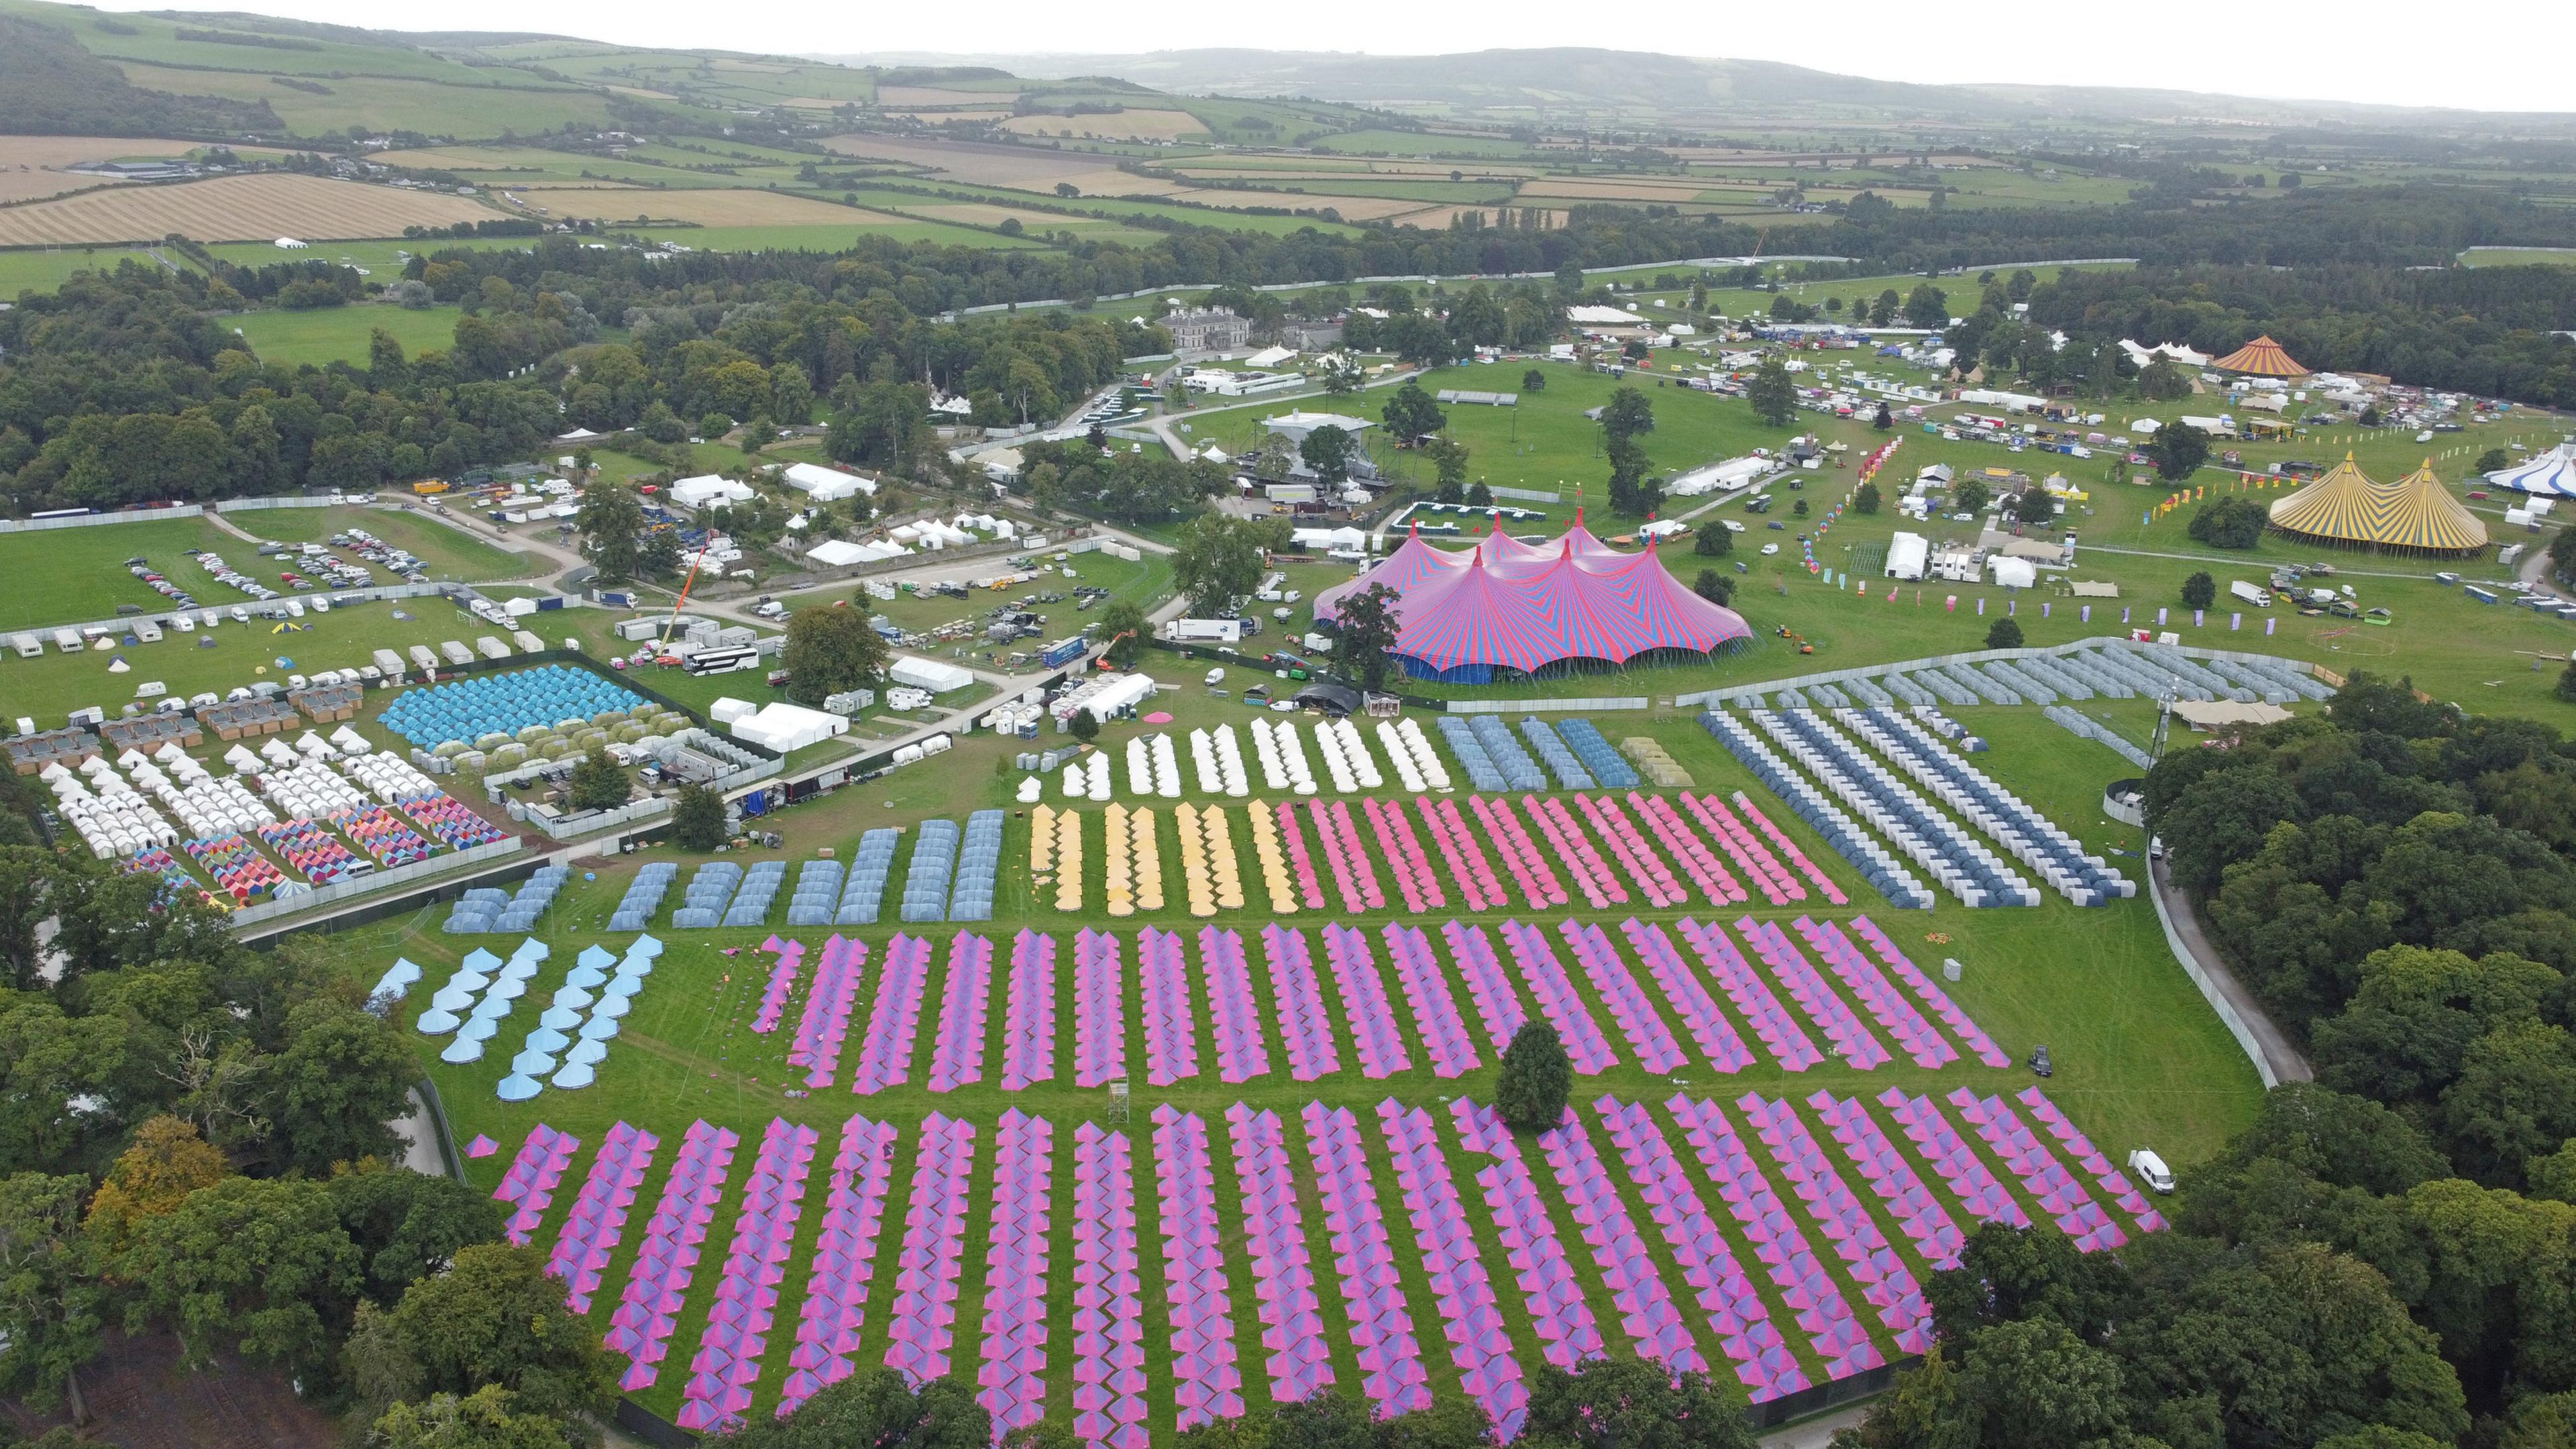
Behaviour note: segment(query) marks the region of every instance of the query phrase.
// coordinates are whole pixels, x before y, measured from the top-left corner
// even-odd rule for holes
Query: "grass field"
[[[125,258],[156,269],[162,266],[147,249],[106,246],[0,249],[0,298],[15,298],[21,291],[52,291],[80,271],[112,272]],[[188,271],[197,268],[175,252],[163,251],[170,262]]]
[[[382,329],[397,338],[408,356],[430,349],[447,350],[462,310],[452,304],[415,311],[383,303],[300,311],[264,310],[239,314],[229,319],[262,361],[294,366],[345,361],[365,366],[373,332]]]
[[[861,237],[884,238],[906,243],[928,241],[942,245],[1008,249],[1041,247],[1046,244],[1031,238],[1014,238],[945,223],[878,219],[857,224],[741,226],[713,225],[709,226],[620,230],[618,234],[703,251],[759,251],[763,250],[837,252],[849,250]]]
[[[216,243],[207,249],[221,259],[249,267],[299,260],[321,260],[357,267],[379,283],[395,278],[410,255],[430,254],[449,249],[496,250],[500,249],[529,250],[533,244],[526,238],[478,238],[459,240],[324,240],[301,251],[279,250],[272,242]]]
[[[2576,265],[2576,248],[2477,248],[2462,252],[2461,264],[2474,267],[2489,266],[2542,265]]]
[[[117,66],[135,86],[187,94],[209,94],[247,101],[266,101],[294,134],[322,134],[360,124],[375,132],[404,129],[476,139],[558,130],[567,122],[596,127],[611,120],[606,95],[591,90],[551,87],[521,72],[499,72],[514,79],[514,85],[456,85],[428,79],[354,76],[320,80],[330,93],[320,95],[276,83],[271,73],[194,69],[120,61]]]
[[[1134,971],[1134,927],[1147,921],[1193,936],[1200,923],[1176,910],[1104,923],[1095,858],[1082,911],[1060,913],[1027,876],[1025,823],[1015,820],[1005,843],[995,922],[975,928],[997,945],[978,1083],[934,1095],[922,1088],[941,1004],[954,992],[945,968],[950,927],[922,927],[934,945],[919,1033],[905,1054],[910,1082],[858,1100],[842,1088],[862,1049],[892,925],[854,928],[871,956],[834,1087],[807,1095],[783,1056],[802,1008],[793,995],[774,1035],[750,1030],[771,958],[746,948],[771,929],[658,933],[669,945],[602,1066],[598,1088],[505,1106],[491,1092],[527,1023],[512,1019],[478,1065],[430,1065],[460,1139],[479,1130],[503,1142],[503,1155],[468,1164],[472,1181],[494,1183],[523,1135],[539,1120],[582,1137],[584,1147],[536,1233],[542,1247],[569,1213],[591,1147],[620,1119],[656,1131],[664,1145],[592,1310],[603,1325],[635,1258],[643,1220],[679,1134],[699,1118],[743,1134],[706,1255],[676,1319],[672,1364],[686,1360],[705,1325],[722,1244],[763,1125],[775,1116],[815,1127],[828,1150],[853,1110],[901,1131],[880,1254],[892,1253],[912,1181],[916,1131],[934,1109],[977,1124],[954,1358],[972,1375],[995,1124],[1006,1107],[1041,1114],[1055,1125],[1056,1202],[1067,1202],[1074,1125],[1104,1118],[1103,1094],[1075,1086],[1071,934],[1084,925],[1115,925]],[[2177,1162],[2196,1161],[2249,1116],[2258,1093],[2250,1070],[2168,956],[2144,902],[2079,916],[2062,904],[2027,911],[1870,913],[1919,964],[1955,955],[1968,964],[1955,998],[2015,1057],[2045,1040],[2059,1064],[2048,1091],[2114,1157],[2149,1142]],[[1398,1007],[1395,1028],[1413,1066],[1381,1081],[1362,1078],[1345,996],[1328,972],[1319,926],[1343,918],[1364,929],[1388,996],[1399,995],[1381,929],[1390,913],[1299,915],[1322,986],[1341,1069],[1310,1083],[1289,1082],[1258,930],[1273,917],[1256,876],[1247,909],[1210,923],[1242,932],[1272,1070],[1234,1087],[1219,1084],[1204,984],[1192,988],[1199,1072],[1160,1088],[1139,1080],[1134,1124],[1140,1243],[1160,1242],[1148,1110],[1165,1103],[1207,1121],[1219,1221],[1231,1242],[1241,1209],[1221,1112],[1236,1100],[1281,1112],[1309,1250],[1328,1258],[1298,1110],[1310,1100],[1354,1111],[1435,1392],[1460,1393],[1375,1109],[1383,1099],[1428,1109],[1472,1233],[1491,1250],[1498,1229],[1472,1177],[1486,1161],[1460,1137],[1444,1099],[1490,1100],[1493,1056],[1455,955],[1437,928],[1452,917],[1484,929],[1514,979],[1501,921],[1597,920],[1640,981],[1642,963],[1617,929],[1627,910],[1464,911],[1453,896],[1419,925],[1485,1065],[1454,1078],[1433,1078],[1419,1013]],[[1733,1100],[1746,1091],[1800,1102],[1817,1089],[1869,1097],[1891,1085],[1928,1093],[2018,1091],[2027,1074],[1960,1063],[1929,1070],[1900,1059],[1864,1074],[1836,1061],[1795,1075],[1781,1071],[1731,1006],[1720,1007],[1756,1065],[1717,1076],[1652,983],[1644,989],[1691,1063],[1676,1075],[1644,1072],[1603,991],[1554,940],[1581,1005],[1608,1035],[1619,1063],[1577,1085],[1586,1124],[1658,1273],[1685,1304],[1679,1265],[1589,1104],[1603,1092],[1648,1103],[1742,1263],[1755,1257],[1697,1166],[1663,1100],[1675,1091],[1720,1101],[1784,1198],[1789,1191]],[[902,771],[776,818],[791,862],[828,845],[845,854],[860,830],[1004,802],[1017,774],[993,767],[1018,745],[986,736],[964,743],[940,769]],[[2134,833],[2099,823],[2093,808],[2117,758],[2067,737],[2024,709],[1973,722],[1998,743],[1980,763],[2095,845],[2135,849]],[[1024,925],[1057,939],[1055,1080],[1010,1093],[997,1088],[1011,933]],[[437,934],[435,910],[333,937],[353,973],[371,980],[398,952],[428,968],[406,1018],[471,943]],[[538,929],[553,950],[533,989],[549,991],[585,945],[624,946],[600,928],[635,864],[625,858],[576,883]],[[765,1355],[755,1414],[775,1403],[822,1208],[820,1174],[808,1191]],[[1626,1351],[1608,1281],[1575,1237],[1573,1209],[1540,1155],[1524,1144],[1546,1211],[1566,1239],[1576,1280],[1615,1351]],[[1684,717],[1621,721],[1663,739],[1706,788],[1760,790]],[[1144,1309],[1150,1431],[1157,1446],[1172,1441],[1168,1312],[1151,1292]],[[1249,719],[1241,706],[1205,698],[1180,668],[1158,667],[1174,729]],[[1071,1295],[1050,1293],[1048,1412],[1071,1415]],[[1517,1358],[1539,1361],[1527,1306],[1494,1248],[1486,1266]],[[1638,910],[1688,955],[1675,919],[1790,921],[1799,908],[1710,911],[1697,901],[1690,909]],[[1358,1381],[1335,1277],[1322,1270],[1317,1289],[1337,1374]],[[1248,1343],[1258,1324],[1245,1254],[1227,1254],[1235,1340]],[[1756,1266],[1755,1287],[1813,1379],[1824,1376],[1776,1289]],[[1121,990],[1130,1071],[1143,1068],[1145,1016],[1136,992]],[[665,1416],[677,1413],[684,1374],[669,1368],[638,1399]],[[1057,1212],[1050,1232],[1059,1276],[1072,1261],[1070,1212]],[[1878,1317],[1846,1286],[1861,1323],[1892,1352]],[[1814,853],[1822,848],[1786,810],[1771,814]],[[881,1317],[873,1311],[859,1358],[874,1361]],[[1933,1193],[1955,1214],[1958,1202],[1917,1158]],[[1172,825],[1161,823],[1166,876],[1174,869]],[[1903,1239],[1856,1180],[1887,1238]],[[1972,1153],[2001,1174],[2002,1166],[1971,1133]],[[803,931],[810,970],[824,931]],[[1105,735],[1114,757],[1135,725]],[[1534,1002],[1526,980],[1511,990],[1527,1012]],[[1255,1361],[1246,1393],[1267,1387]],[[1917,1277],[1929,1267],[1899,1247]]]

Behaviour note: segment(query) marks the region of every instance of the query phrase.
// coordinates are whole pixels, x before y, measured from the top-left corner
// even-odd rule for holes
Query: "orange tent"
[[[2307,375],[2310,370],[2289,356],[2283,347],[2267,335],[2262,335],[2231,354],[2214,360],[2211,366],[2219,370],[2268,377],[2294,377]]]

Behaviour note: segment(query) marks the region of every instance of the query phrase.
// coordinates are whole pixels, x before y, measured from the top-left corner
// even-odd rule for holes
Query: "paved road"
[[[2208,939],[2184,892],[2171,881],[2165,860],[2150,859],[2151,889],[2157,891],[2175,930],[2200,967],[2248,1027],[2276,1079],[2284,1082],[2313,1080],[2313,1067],[2270,1018],[2252,992],[2240,981],[2220,951]]]

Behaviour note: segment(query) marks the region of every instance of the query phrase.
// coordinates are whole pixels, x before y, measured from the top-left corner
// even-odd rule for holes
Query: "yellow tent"
[[[2446,554],[2466,554],[2488,546],[2486,525],[2450,495],[2427,461],[2423,468],[2394,484],[2381,484],[2363,474],[2350,456],[2313,482],[2270,505],[2271,526],[2303,539],[2351,547],[2383,548]]]

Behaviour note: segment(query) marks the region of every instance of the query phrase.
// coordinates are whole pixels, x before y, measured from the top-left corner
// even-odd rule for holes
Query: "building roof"
[[[1568,321],[1577,325],[1603,326],[1640,325],[1646,320],[1641,314],[1621,308],[1600,305],[1579,305],[1566,308]]]
[[[2262,335],[2234,352],[2213,361],[2210,365],[2219,370],[2273,377],[2293,377],[2307,375],[2311,370],[2294,360],[2282,346],[2267,335]]]
[[[1319,427],[1331,425],[1354,435],[1375,425],[1365,419],[1339,414],[1308,412],[1299,410],[1264,420],[1263,426],[1272,432],[1286,435],[1301,441],[1306,434]]]
[[[2491,485],[2538,496],[2565,497],[2576,496],[2576,443],[2563,443],[2558,447],[2535,455],[2520,464],[2485,475]]]
[[[2351,455],[2313,482],[2276,502],[2270,508],[2271,525],[2292,534],[2331,542],[2455,554],[2480,550],[2488,545],[2487,526],[2448,492],[2428,464],[2394,484],[2381,484],[2361,473]]]

